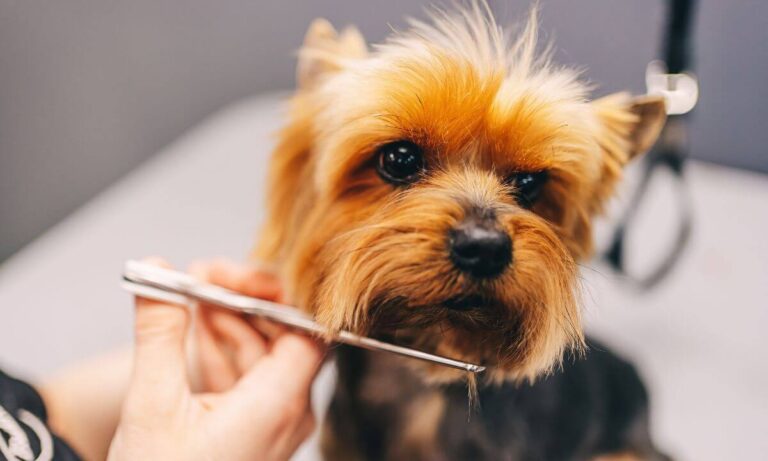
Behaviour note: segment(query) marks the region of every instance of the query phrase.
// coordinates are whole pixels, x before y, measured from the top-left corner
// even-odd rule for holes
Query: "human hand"
[[[110,448],[109,459],[115,461],[140,459],[153,460],[287,460],[314,428],[314,420],[309,406],[311,384],[322,361],[323,349],[319,342],[275,326],[266,333],[251,326],[243,317],[201,306],[197,336],[200,372],[206,393],[193,393],[187,375],[184,343],[191,316],[185,307],[137,298],[136,303],[135,348],[134,369],[119,426]],[[217,263],[196,265],[193,272],[198,277],[253,296],[274,299],[279,295],[279,287],[273,279],[259,272],[229,263]]]

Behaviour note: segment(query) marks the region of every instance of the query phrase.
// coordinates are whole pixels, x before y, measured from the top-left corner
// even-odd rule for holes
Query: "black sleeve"
[[[45,406],[39,394],[28,384],[7,375],[0,370],[0,461],[76,461],[81,460],[75,453],[64,441],[52,434],[47,426],[47,418]]]

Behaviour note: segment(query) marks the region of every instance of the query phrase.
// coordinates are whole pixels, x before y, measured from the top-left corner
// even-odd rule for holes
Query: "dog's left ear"
[[[348,26],[339,34],[327,19],[318,18],[312,22],[305,36],[304,42],[300,50],[297,68],[297,81],[300,88],[310,88],[327,75],[341,69],[348,60],[364,58],[368,52],[366,43],[358,29],[353,26]]]
[[[632,97],[627,93],[615,93],[596,100],[592,102],[600,125],[598,136],[598,142],[611,159],[623,166],[635,157],[648,151],[656,141],[666,121],[666,110],[664,100],[662,96],[649,95],[636,97]]]

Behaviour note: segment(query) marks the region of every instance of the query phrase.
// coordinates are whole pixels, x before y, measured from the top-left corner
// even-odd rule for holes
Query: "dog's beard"
[[[312,307],[319,321],[334,329],[344,328],[382,338],[430,352],[489,366],[492,380],[534,378],[557,364],[566,348],[581,345],[582,337],[577,306],[576,272],[573,260],[550,226],[541,218],[502,201],[494,203],[500,224],[512,237],[514,261],[500,277],[488,280],[474,279],[458,271],[449,260],[446,232],[462,220],[467,204],[465,197],[438,183],[401,192],[363,222],[341,232],[324,244],[316,261],[320,273]],[[461,374],[446,368],[410,361],[409,365],[423,372],[428,379],[442,381],[461,378]]]

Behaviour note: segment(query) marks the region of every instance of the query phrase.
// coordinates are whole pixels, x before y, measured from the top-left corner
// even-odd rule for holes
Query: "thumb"
[[[163,390],[170,392],[177,392],[184,388],[189,388],[186,371],[185,340],[190,320],[190,315],[186,307],[142,298],[136,298],[135,313],[135,341],[133,387],[149,390],[148,395],[161,395]],[[148,261],[164,267],[170,267],[167,263],[157,260]]]
[[[308,397],[313,382],[323,362],[325,347],[318,341],[304,335],[286,331],[276,338],[271,346],[269,354],[260,361],[245,374],[235,388],[233,392],[244,394],[238,401],[243,402],[249,402],[256,398],[255,404],[260,404],[258,393],[253,391],[268,382],[277,391],[274,403],[285,403],[280,401],[292,400],[304,396]]]

